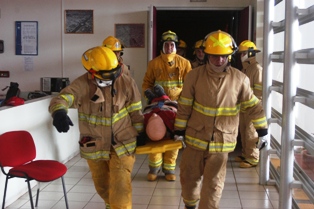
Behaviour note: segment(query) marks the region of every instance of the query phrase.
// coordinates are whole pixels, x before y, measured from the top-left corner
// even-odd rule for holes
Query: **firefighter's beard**
[[[216,72],[223,72],[228,64],[228,63],[229,62],[227,58],[225,62],[223,65],[219,66],[217,66],[213,64],[210,62],[209,62],[211,69],[212,69]]]

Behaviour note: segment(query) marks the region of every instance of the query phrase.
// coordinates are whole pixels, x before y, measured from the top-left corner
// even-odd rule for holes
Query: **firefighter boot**
[[[165,174],[165,179],[168,181],[175,181],[176,179],[176,178],[175,174],[168,173],[170,174]]]
[[[157,169],[150,169],[149,173],[147,175],[147,180],[150,181],[156,181],[156,180],[158,176],[159,171],[160,173],[160,169],[156,170]]]
[[[185,206],[185,209],[196,209],[196,206]]]

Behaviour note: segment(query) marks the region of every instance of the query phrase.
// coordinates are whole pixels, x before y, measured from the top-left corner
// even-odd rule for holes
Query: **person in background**
[[[80,135],[79,144],[81,157],[86,159],[91,172],[95,188],[97,192],[105,202],[106,208],[115,209],[132,209],[132,197],[131,174],[135,160],[135,151],[137,139],[140,140],[145,137],[143,125],[144,119],[142,112],[141,96],[138,88],[134,80],[129,76],[123,74],[121,67],[113,51],[105,47],[99,46],[90,49],[84,52],[81,59],[83,66],[88,72],[79,77],[61,91],[58,96],[54,97],[50,102],[49,111],[53,118],[53,124],[59,133],[67,132],[73,124],[67,113],[69,108],[74,108],[78,109],[79,126]]]
[[[177,52],[176,53],[181,56],[185,58],[186,58],[187,46],[186,42],[180,39],[179,42],[177,49]]]
[[[219,204],[224,186],[229,152],[233,152],[236,146],[238,132],[240,107],[250,117],[257,132],[260,137],[267,135],[268,129],[267,121],[260,100],[253,94],[248,77],[236,68],[231,67],[229,58],[237,51],[237,46],[232,36],[225,32],[219,30],[208,34],[204,39],[204,51],[206,55],[206,64],[198,67],[189,72],[186,76],[182,92],[178,101],[178,107],[174,129],[174,139],[180,138],[184,140],[186,147],[183,151],[180,166],[180,180],[183,200],[186,209],[195,209],[198,203],[198,208],[203,209],[215,209],[219,208]]]
[[[255,129],[253,124],[246,112],[240,112],[240,119],[239,126],[242,148],[242,155],[235,158],[235,162],[240,162],[239,167],[242,168],[249,168],[257,166],[259,159],[259,149],[256,148],[256,142],[258,139],[258,134]],[[260,100],[262,100],[262,69],[261,65],[257,62],[255,57],[256,53],[261,52],[256,47],[254,43],[248,40],[244,40],[239,46],[239,51],[237,52],[241,54],[241,61],[243,67],[241,71],[246,75],[247,75],[250,81],[250,86],[253,91],[255,96]]]
[[[182,90],[183,85],[186,74],[192,69],[189,61],[181,56],[176,54],[176,50],[179,40],[177,34],[169,30],[162,34],[160,43],[161,45],[161,54],[157,57],[150,61],[149,61],[148,65],[147,70],[143,79],[142,89],[146,98],[150,101],[156,96],[152,92],[155,85],[158,84],[163,87],[165,94],[173,101],[177,101]],[[163,172],[167,181],[175,181],[176,178],[175,173],[176,161],[179,150],[171,150],[164,153],[149,154],[149,172],[146,178],[150,181],[155,181],[161,168]]]
[[[205,54],[203,50],[203,45],[202,47],[203,41],[204,40],[201,40],[197,41],[194,45],[194,51],[193,53],[195,57],[192,61],[191,59],[191,64],[193,69],[197,67],[205,64],[205,59],[204,61]]]
[[[103,40],[103,42],[102,46],[106,47],[110,49],[114,52],[117,57],[119,63],[121,63],[121,67],[124,73],[128,75],[130,75],[130,71],[128,66],[125,64],[124,64],[122,56],[123,54],[123,46],[120,40],[112,36],[109,36]]]

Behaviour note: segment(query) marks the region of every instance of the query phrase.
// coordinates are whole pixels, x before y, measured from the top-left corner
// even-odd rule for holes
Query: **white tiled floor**
[[[278,203],[279,194],[274,186],[263,186],[258,184],[258,167],[246,169],[242,169],[238,167],[239,163],[234,162],[233,159],[236,153],[230,153],[226,180],[222,198],[220,204],[220,209],[251,209],[256,208],[261,209],[278,208]],[[156,182],[149,182],[145,179],[148,172],[148,162],[147,155],[136,155],[136,162],[132,174],[133,196],[133,209],[183,209],[184,205],[180,196],[181,190],[179,179],[179,165],[176,171],[177,175],[177,180],[173,182],[167,182],[161,173]],[[86,161],[77,156],[66,163],[68,171],[65,176],[66,188],[68,192],[67,195],[70,209],[105,209],[104,203],[95,191],[89,170]],[[48,184],[41,184],[41,190],[38,209],[63,209],[65,206],[61,181],[58,180]],[[27,193],[6,208],[12,209],[31,208]],[[180,154],[177,162],[178,166],[180,161]],[[34,189],[33,195],[36,194]]]

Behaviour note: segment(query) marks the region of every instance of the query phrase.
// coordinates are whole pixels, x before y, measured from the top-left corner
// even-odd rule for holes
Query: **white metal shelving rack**
[[[314,4],[306,8],[300,8],[302,0],[264,0],[264,24],[263,69],[263,104],[269,124],[269,142],[265,149],[261,150],[260,167],[260,184],[276,184],[279,191],[279,209],[299,208],[297,201],[293,197],[292,192],[294,188],[301,188],[309,198],[310,202],[314,204],[314,184],[311,179],[295,161],[295,151],[300,147],[307,150],[310,154],[314,156],[314,141],[313,134],[309,133],[301,127],[296,124],[296,115],[300,112],[297,107],[300,104],[310,109],[314,109],[314,88],[311,92],[298,86],[298,78],[304,67],[303,65],[314,65],[314,48],[302,48],[301,41],[305,41],[300,38],[300,26],[314,22]],[[279,21],[275,21],[274,16],[277,8],[279,4],[284,4],[284,19]],[[283,69],[282,74],[282,81],[278,81],[274,76],[274,71],[278,71],[276,63],[281,63]],[[273,107],[274,94],[282,98],[282,105],[279,110]],[[280,160],[280,169],[277,169],[272,165],[270,160],[272,155],[277,156]],[[276,48],[278,41],[282,41],[283,49],[278,51]],[[309,43],[314,42],[314,29],[311,31],[313,40],[305,40]],[[308,115],[304,115],[304,120],[311,121]],[[274,39],[281,33],[282,40]],[[313,79],[312,77],[314,87],[314,77]]]

